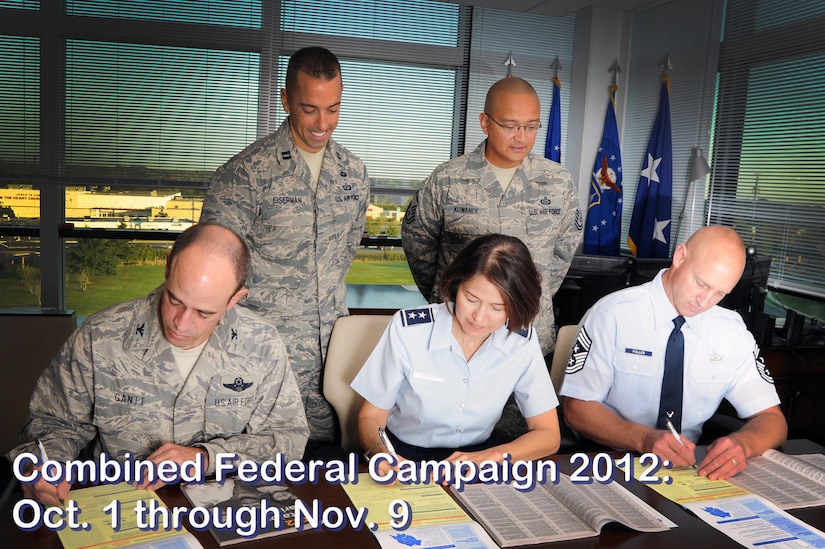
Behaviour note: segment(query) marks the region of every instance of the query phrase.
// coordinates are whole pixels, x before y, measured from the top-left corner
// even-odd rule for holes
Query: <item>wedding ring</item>
[[[736,462],[735,458],[732,458],[731,460],[734,466],[738,465],[737,464],[737,460]]]

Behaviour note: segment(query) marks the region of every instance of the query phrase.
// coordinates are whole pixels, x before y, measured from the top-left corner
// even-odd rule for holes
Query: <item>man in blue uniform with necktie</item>
[[[616,292],[600,300],[582,319],[576,341],[571,349],[562,391],[565,420],[575,431],[602,445],[642,452],[652,452],[676,466],[695,465],[694,449],[705,422],[714,414],[723,399],[727,399],[746,422],[740,429],[709,444],[705,458],[698,465],[699,474],[714,479],[727,479],[747,467],[747,460],[783,443],[788,429],[772,380],[755,343],[738,313],[716,306],[739,281],[745,265],[745,246],[736,232],[726,227],[711,226],[702,228],[675,249],[671,267],[661,272],[649,283]]]

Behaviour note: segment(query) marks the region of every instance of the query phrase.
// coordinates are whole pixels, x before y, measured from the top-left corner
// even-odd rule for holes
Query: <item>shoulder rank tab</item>
[[[421,308],[404,310],[402,316],[402,321],[404,326],[409,326],[417,324],[429,323],[433,323],[433,316],[430,307],[425,307]]]
[[[529,339],[531,335],[531,328],[532,327],[528,326],[520,330],[514,332],[528,339]]]

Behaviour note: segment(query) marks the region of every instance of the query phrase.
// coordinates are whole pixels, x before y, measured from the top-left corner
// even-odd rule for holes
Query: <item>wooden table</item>
[[[595,548],[618,547],[625,549],[656,549],[664,547],[671,549],[706,549],[722,547],[740,547],[735,542],[669,500],[643,485],[635,482],[626,485],[632,492],[676,523],[678,527],[667,532],[655,533],[640,533],[615,524],[606,525],[600,536],[578,540],[528,546],[555,548]],[[379,544],[368,530],[357,531],[348,528],[335,532],[323,530],[299,532],[244,542],[238,546],[250,549],[273,547],[281,549],[378,548]],[[14,503],[22,496],[19,487],[11,503],[3,509],[0,521],[0,546],[33,549],[62,549],[57,533],[42,528],[33,532],[23,532],[13,523],[11,512]],[[297,495],[307,503],[317,497],[326,506],[344,507],[351,505],[342,487],[323,484],[293,486]],[[825,447],[806,440],[790,440],[781,448],[786,454],[825,453]],[[795,516],[817,528],[825,530],[825,507],[789,511]],[[167,486],[157,492],[170,507],[189,505],[177,486]],[[206,549],[218,547],[209,532],[194,532]],[[560,455],[555,458],[561,471],[570,472],[568,455]]]

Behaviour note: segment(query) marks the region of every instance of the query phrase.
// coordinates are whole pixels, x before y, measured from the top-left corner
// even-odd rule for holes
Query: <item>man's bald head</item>
[[[236,291],[243,287],[249,270],[250,262],[250,253],[246,244],[235,232],[221,225],[213,223],[199,223],[186,230],[178,236],[169,255],[167,262],[167,268],[186,249],[192,246],[197,246],[206,249],[212,255],[228,259],[234,268],[237,282]]]
[[[538,97],[537,93],[531,84],[522,78],[516,77],[507,77],[498,81],[491,86],[487,93],[484,110],[489,113],[494,113],[498,106],[498,102],[504,94],[526,94]]]
[[[709,226],[698,230],[683,244],[679,245],[674,253],[672,267],[663,275],[662,282],[666,293],[679,314],[690,317],[705,311],[715,305],[731,291],[741,277],[744,269],[746,257],[744,243],[737,233],[730,228],[717,226]]]
[[[738,272],[738,277],[743,272],[746,258],[744,243],[739,235],[731,228],[719,226],[706,226],[696,231],[685,244],[691,255],[696,255],[705,261],[714,261],[723,262],[729,265],[732,271]]]

